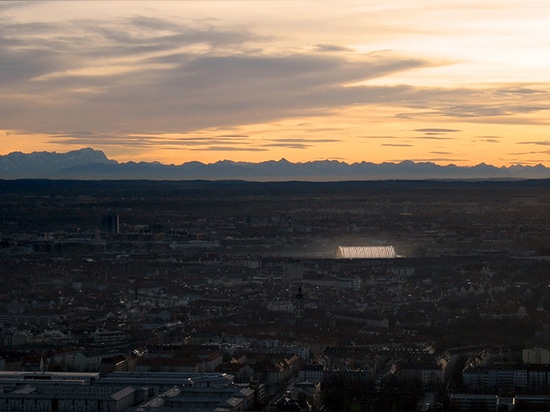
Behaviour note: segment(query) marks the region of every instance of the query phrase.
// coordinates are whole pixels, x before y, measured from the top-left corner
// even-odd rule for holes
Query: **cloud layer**
[[[418,149],[423,148],[425,154],[467,157],[467,152],[459,153],[457,141],[480,145],[501,142],[544,145],[547,140],[540,136],[511,140],[501,132],[505,126],[547,126],[546,113],[550,108],[549,86],[545,81],[521,82],[494,82],[485,78],[476,83],[459,81],[419,83],[416,76],[436,70],[449,70],[465,62],[461,59],[452,60],[443,47],[440,55],[436,52],[417,53],[415,48],[386,48],[405,35],[443,37],[446,31],[437,26],[421,31],[418,25],[398,27],[389,20],[386,27],[394,27],[393,36],[372,30],[364,33],[381,42],[379,48],[367,41],[366,45],[354,44],[335,35],[332,44],[326,35],[303,34],[296,23],[295,32],[276,33],[248,20],[236,24],[219,18],[191,18],[173,5],[162,13],[155,13],[154,2],[144,2],[139,12],[121,13],[100,17],[100,13],[61,19],[35,17],[38,5],[31,3],[0,4],[0,86],[4,94],[0,104],[0,123],[2,130],[46,136],[45,142],[59,146],[117,147],[120,154],[126,148],[134,150],[171,150],[281,153],[282,149],[313,153],[311,159],[332,153],[332,158],[349,158],[354,150],[335,153],[334,148],[368,143],[373,147],[403,150],[402,156],[420,156]],[[376,8],[354,10],[359,17],[376,16]],[[350,22],[350,31],[358,40],[359,20]],[[478,125],[495,125],[493,131]],[[381,28],[380,23],[373,18],[374,27]],[[405,18],[398,11],[395,18]],[[474,132],[474,125],[484,130]],[[97,5],[107,9],[108,3]],[[417,2],[421,11],[424,2]]]

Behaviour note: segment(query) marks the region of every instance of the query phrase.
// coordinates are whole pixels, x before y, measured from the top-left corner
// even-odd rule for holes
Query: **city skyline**
[[[425,0],[383,2],[236,1],[104,2],[1,2],[0,7],[0,80],[4,97],[0,102],[1,153],[44,151],[66,152],[90,146],[119,161],[158,161],[165,164],[181,164],[192,161],[211,163],[222,160],[257,162],[284,158],[294,163],[328,159],[348,162],[398,162],[406,160],[468,166],[485,163],[497,166],[550,164],[548,125],[550,66],[550,28],[545,20],[550,4],[542,1],[447,1],[444,5]]]

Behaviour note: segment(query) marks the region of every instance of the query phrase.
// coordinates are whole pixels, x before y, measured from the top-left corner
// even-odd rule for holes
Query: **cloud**
[[[457,129],[439,128],[423,128],[421,129],[415,129],[414,131],[429,133],[429,134],[436,133],[451,133],[458,132],[462,131]]]
[[[4,2],[0,2],[0,14],[4,13],[4,12],[16,9],[24,8],[29,7],[33,7],[35,2],[36,1],[2,1]]]
[[[550,150],[544,150],[542,151],[536,151],[520,152],[516,152],[508,153],[508,156],[516,156],[523,159],[527,156],[536,155],[548,155],[550,154]],[[540,160],[536,160],[536,162],[540,162],[542,163],[546,162],[545,158]],[[531,159],[531,162],[535,162],[535,160]]]
[[[439,124],[438,118],[477,122],[543,122],[547,120],[518,118],[550,109],[546,101],[549,94],[544,85],[501,84],[475,88],[442,88],[383,83],[387,76],[440,65],[439,61],[403,55],[391,50],[357,53],[353,49],[330,43],[320,43],[312,46],[275,49],[270,38],[255,31],[197,21],[187,22],[173,18],[136,16],[112,20],[81,19],[55,23],[0,20],[0,81],[3,97],[0,101],[0,124],[9,129],[39,132],[52,129],[51,142],[92,146],[103,145],[146,148],[163,147],[218,151],[266,151],[269,146],[303,149],[320,144],[340,142],[340,139],[264,139],[257,141],[234,126],[272,122],[289,117],[328,116],[352,106],[376,105],[393,106],[396,118],[428,120],[424,124]],[[396,147],[412,147],[416,140],[452,140],[459,129],[438,127],[412,129],[423,136],[408,136],[404,142],[383,144]],[[312,128],[314,121],[298,123],[310,132],[326,132],[331,128]],[[396,135],[358,136],[362,139],[402,139]],[[201,129],[214,130],[211,134],[194,133]],[[168,138],[165,133],[182,133],[179,137]],[[216,134],[217,129],[229,130],[229,134]],[[367,81],[381,78],[381,86]],[[496,138],[487,137],[486,142],[496,143]]]
[[[327,44],[319,44],[315,46],[315,50],[321,52],[349,52],[353,50],[349,48],[337,45]]]
[[[417,140],[455,140],[457,139],[453,137],[449,137],[434,135],[422,135],[424,136],[420,136],[406,137],[406,139]]]
[[[518,144],[536,145],[549,146],[550,146],[550,141],[548,140],[544,140],[546,141],[530,141],[518,142]]]
[[[336,142],[340,140],[330,139],[318,139],[296,138],[278,138],[276,139],[267,139],[267,143],[262,143],[261,146],[264,147],[283,147],[291,149],[305,149],[309,148],[313,146],[313,144]]]
[[[547,85],[545,90],[542,85],[535,92],[525,88],[518,87],[514,84],[510,84],[510,89],[518,93],[502,93],[502,90],[507,90],[500,85],[494,86],[488,84],[483,88],[472,89],[466,88],[442,88],[414,87],[403,93],[403,101],[402,106],[412,108],[408,111],[400,111],[396,113],[396,117],[402,119],[423,119],[427,121],[431,118],[435,118],[460,121],[474,121],[480,123],[519,124],[543,124],[543,120],[524,116],[550,110],[550,92]],[[426,132],[439,132],[438,128],[419,129]],[[460,131],[461,130],[443,128],[442,132]]]
[[[503,94],[510,95],[521,95],[544,94],[548,92],[544,90],[530,89],[532,88],[518,87],[520,88],[499,89],[498,92]]]
[[[394,139],[398,138],[396,136],[388,135],[374,135],[370,136],[358,136],[359,138],[364,139]]]
[[[444,157],[431,157],[427,158],[414,158],[410,159],[411,161],[416,162],[431,162],[431,163],[435,162],[456,163],[466,162],[469,160],[467,159],[460,158]],[[397,160],[395,161],[399,161],[401,160]]]
[[[457,139],[453,137],[441,136],[440,133],[436,133],[430,132],[420,136],[411,136],[401,137],[390,135],[381,135],[363,136],[359,136],[359,138],[368,140],[373,139],[381,139],[385,140],[389,139],[410,140],[453,140]]]
[[[483,139],[478,139],[476,140],[480,142],[491,143],[501,143],[501,140],[498,138],[487,138]]]
[[[276,139],[267,139],[267,143],[254,142],[248,135],[234,134],[207,136],[189,136],[167,137],[161,134],[157,135],[140,134],[136,135],[117,135],[97,134],[86,132],[75,132],[70,134],[52,134],[50,142],[60,144],[96,145],[99,143],[103,146],[121,146],[137,148],[151,147],[189,148],[195,150],[199,148],[218,150],[231,147],[233,151],[266,151],[260,148],[277,147],[283,147],[291,149],[307,149],[314,144],[333,143],[342,141],[337,139],[280,138]]]
[[[462,119],[471,119],[475,118],[477,122],[484,122],[482,118],[489,118],[490,122],[497,123],[515,123],[519,122],[528,124],[531,121],[524,119],[519,120],[511,117],[517,114],[528,114],[543,111],[550,110],[550,105],[523,105],[510,104],[503,100],[499,105],[493,103],[487,104],[454,104],[442,106],[426,107],[415,112],[402,112],[397,114],[396,117],[402,119],[408,119],[428,117],[453,118]],[[464,92],[456,90],[457,100],[464,98]]]
[[[207,146],[209,147],[201,148],[192,148],[188,150],[197,151],[231,151],[252,152],[261,152],[266,151],[269,149],[255,147],[251,148],[245,148],[229,146]]]
[[[306,149],[311,147],[311,145],[299,143],[272,143],[268,144],[263,144],[260,146],[265,147],[283,147],[291,149]]]
[[[297,138],[280,138],[276,139],[269,139],[275,142],[288,143],[332,143],[339,142],[342,140],[338,139],[317,139]]]
[[[73,20],[63,24],[34,22],[28,23],[14,22],[7,19],[0,20],[0,35],[3,39],[0,49],[0,55],[5,63],[1,68],[10,68],[19,73],[21,78],[29,80],[44,75],[51,75],[57,72],[61,75],[68,70],[89,66],[96,67],[101,65],[110,66],[116,60],[120,61],[125,58],[137,60],[140,66],[149,58],[198,45],[206,45],[213,48],[227,47],[233,45],[241,46],[252,40],[257,38],[244,30],[215,30],[208,28],[194,28],[165,19],[146,17],[136,17],[117,21]],[[135,66],[136,61],[125,61]],[[0,81],[6,76],[1,72]]]
[[[36,134],[33,132],[29,132],[18,130],[9,130],[11,131],[6,131],[4,132],[6,136],[10,136],[25,135],[32,135]]]
[[[195,137],[191,136],[167,137],[161,134],[157,135],[147,135],[143,134],[137,135],[117,135],[86,133],[72,133],[70,134],[54,134],[50,135],[50,143],[63,144],[93,145],[97,144],[113,146],[140,147],[159,147],[168,146],[171,148],[183,147],[206,146],[230,144],[238,146],[241,145],[249,145],[249,140],[244,136],[213,136]]]
[[[76,138],[72,137],[62,138],[57,136],[53,137],[50,137],[49,143],[57,144],[76,145],[85,145],[93,147],[98,145],[105,146],[123,146],[129,148],[153,148],[169,144],[160,140],[140,138],[140,139],[123,136],[101,136],[95,135],[90,137],[82,137]],[[173,147],[178,145],[172,143]]]
[[[261,35],[241,29],[218,28],[197,23],[192,26],[175,20],[147,17],[136,17],[114,21],[74,20],[61,25],[52,23],[23,23],[4,20],[0,26],[0,37],[7,39],[0,44],[0,82],[3,86],[4,99],[0,103],[0,120],[6,128],[38,130],[44,127],[59,130],[87,129],[99,132],[128,132],[146,129],[160,129],[164,131],[186,131],[212,127],[228,127],[245,123],[268,121],[293,116],[323,114],[338,106],[377,101],[399,93],[404,87],[384,88],[344,87],[344,85],[397,72],[432,65],[429,61],[388,53],[370,56],[325,53],[335,47],[326,45],[313,51],[267,53],[263,50],[250,48],[251,42],[266,41]]]

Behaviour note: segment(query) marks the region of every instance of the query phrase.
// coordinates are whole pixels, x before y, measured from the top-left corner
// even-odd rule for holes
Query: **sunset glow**
[[[475,165],[483,162],[497,166],[550,164],[550,27],[548,20],[550,1],[444,1],[413,0],[409,1],[269,1],[15,2],[0,2],[0,82],[2,89],[0,104],[0,153],[44,151],[64,152],[85,147],[101,150],[110,158],[120,161],[157,161],[171,165],[192,161],[210,163],[225,159],[255,162],[285,158],[293,162],[333,159],[348,162],[373,162],[428,161],[440,164]]]

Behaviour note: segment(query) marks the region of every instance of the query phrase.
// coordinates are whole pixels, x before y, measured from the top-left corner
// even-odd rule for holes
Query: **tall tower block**
[[[296,324],[298,326],[302,324],[304,316],[304,295],[302,291],[302,287],[300,286],[295,296],[295,310],[294,312]]]
[[[102,228],[105,233],[114,234],[118,234],[119,232],[119,215],[117,214],[107,214],[102,216]]]

